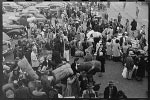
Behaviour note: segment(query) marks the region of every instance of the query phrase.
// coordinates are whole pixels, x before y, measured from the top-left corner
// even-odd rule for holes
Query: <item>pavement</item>
[[[135,80],[128,80],[123,78],[121,74],[123,69],[122,63],[120,62],[114,62],[110,60],[106,60],[105,68],[106,72],[104,73],[102,77],[98,77],[98,75],[95,75],[94,77],[94,81],[95,79],[96,83],[101,83],[101,87],[99,92],[100,96],[100,98],[103,98],[103,93],[106,86],[108,86],[107,82],[108,83],[111,80],[113,80],[118,90],[123,90],[129,99],[130,98],[147,98],[147,94],[146,93],[148,90],[148,78],[146,77],[141,81],[139,82]],[[121,12],[122,16],[123,16],[123,20],[127,18],[131,21],[135,16],[134,17],[135,12],[133,8],[132,10],[133,10],[132,12],[131,10],[132,7],[134,8],[135,6],[131,4],[130,3],[126,5],[126,8],[124,13],[121,7],[122,7],[122,5],[116,2],[113,2],[111,5],[110,9],[108,9],[108,13],[110,17],[117,18],[118,13]],[[140,9],[141,13],[140,11],[139,16],[140,14],[138,24],[141,25],[140,20],[141,20],[140,18],[146,19],[148,17],[144,17],[146,12],[147,11],[143,12],[146,8],[142,7]],[[6,62],[8,61],[12,61],[13,59],[13,55],[12,53],[10,54],[5,56]],[[74,59],[75,58],[70,57],[70,63],[72,63]],[[147,25],[146,22],[148,20],[142,21],[143,24]],[[43,55],[46,55],[46,51],[42,51]],[[78,61],[82,62],[83,60],[83,58],[79,58],[81,59]],[[12,44],[14,45],[16,43],[16,39]],[[7,15],[7,16],[12,14],[11,13]],[[127,11],[131,11],[130,13]],[[3,18],[5,18],[4,15]],[[133,6],[131,7],[129,6]],[[141,10],[142,9],[144,10]]]

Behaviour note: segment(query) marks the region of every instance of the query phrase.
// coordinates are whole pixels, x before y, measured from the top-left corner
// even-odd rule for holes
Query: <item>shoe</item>
[[[102,77],[103,76],[102,73],[98,75],[98,77]]]

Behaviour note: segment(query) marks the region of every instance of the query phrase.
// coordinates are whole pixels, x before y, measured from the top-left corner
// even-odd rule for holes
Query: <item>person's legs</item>
[[[64,51],[62,50],[60,51],[61,57],[64,57]]]
[[[65,91],[67,86],[64,84],[62,84],[62,96],[65,96]]]
[[[69,50],[66,50],[66,59],[69,63]]]
[[[128,69],[127,75],[127,79],[130,80],[132,79],[132,71],[129,71]]]
[[[101,72],[104,73],[105,71],[104,61],[101,61]]]
[[[124,66],[125,60],[125,53],[123,53],[123,58],[122,63]]]

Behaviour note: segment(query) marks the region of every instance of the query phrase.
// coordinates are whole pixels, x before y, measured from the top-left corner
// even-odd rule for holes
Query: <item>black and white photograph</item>
[[[148,27],[149,29],[148,20],[149,8],[148,2],[104,2],[100,1],[94,2],[79,2],[73,1],[67,2],[63,1],[55,2],[57,1],[45,2],[21,2],[2,2],[2,45],[3,71],[2,90],[4,98],[15,98],[13,99],[34,98],[48,99],[53,98],[100,98],[118,100],[122,99],[125,100],[129,98],[148,98],[148,73],[150,69],[148,65]]]

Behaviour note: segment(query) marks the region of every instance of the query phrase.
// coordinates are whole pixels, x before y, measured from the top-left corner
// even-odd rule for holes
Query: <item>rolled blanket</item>
[[[78,66],[78,71],[83,71],[90,72],[94,70],[96,72],[100,72],[101,68],[101,63],[99,61],[93,60],[91,61],[79,63],[81,64]]]
[[[72,74],[73,74],[73,70],[71,69],[71,65],[69,63],[65,63],[67,64],[60,66],[62,67],[59,67],[52,71],[54,73],[55,79],[56,77],[55,83],[57,83],[64,78]]]

